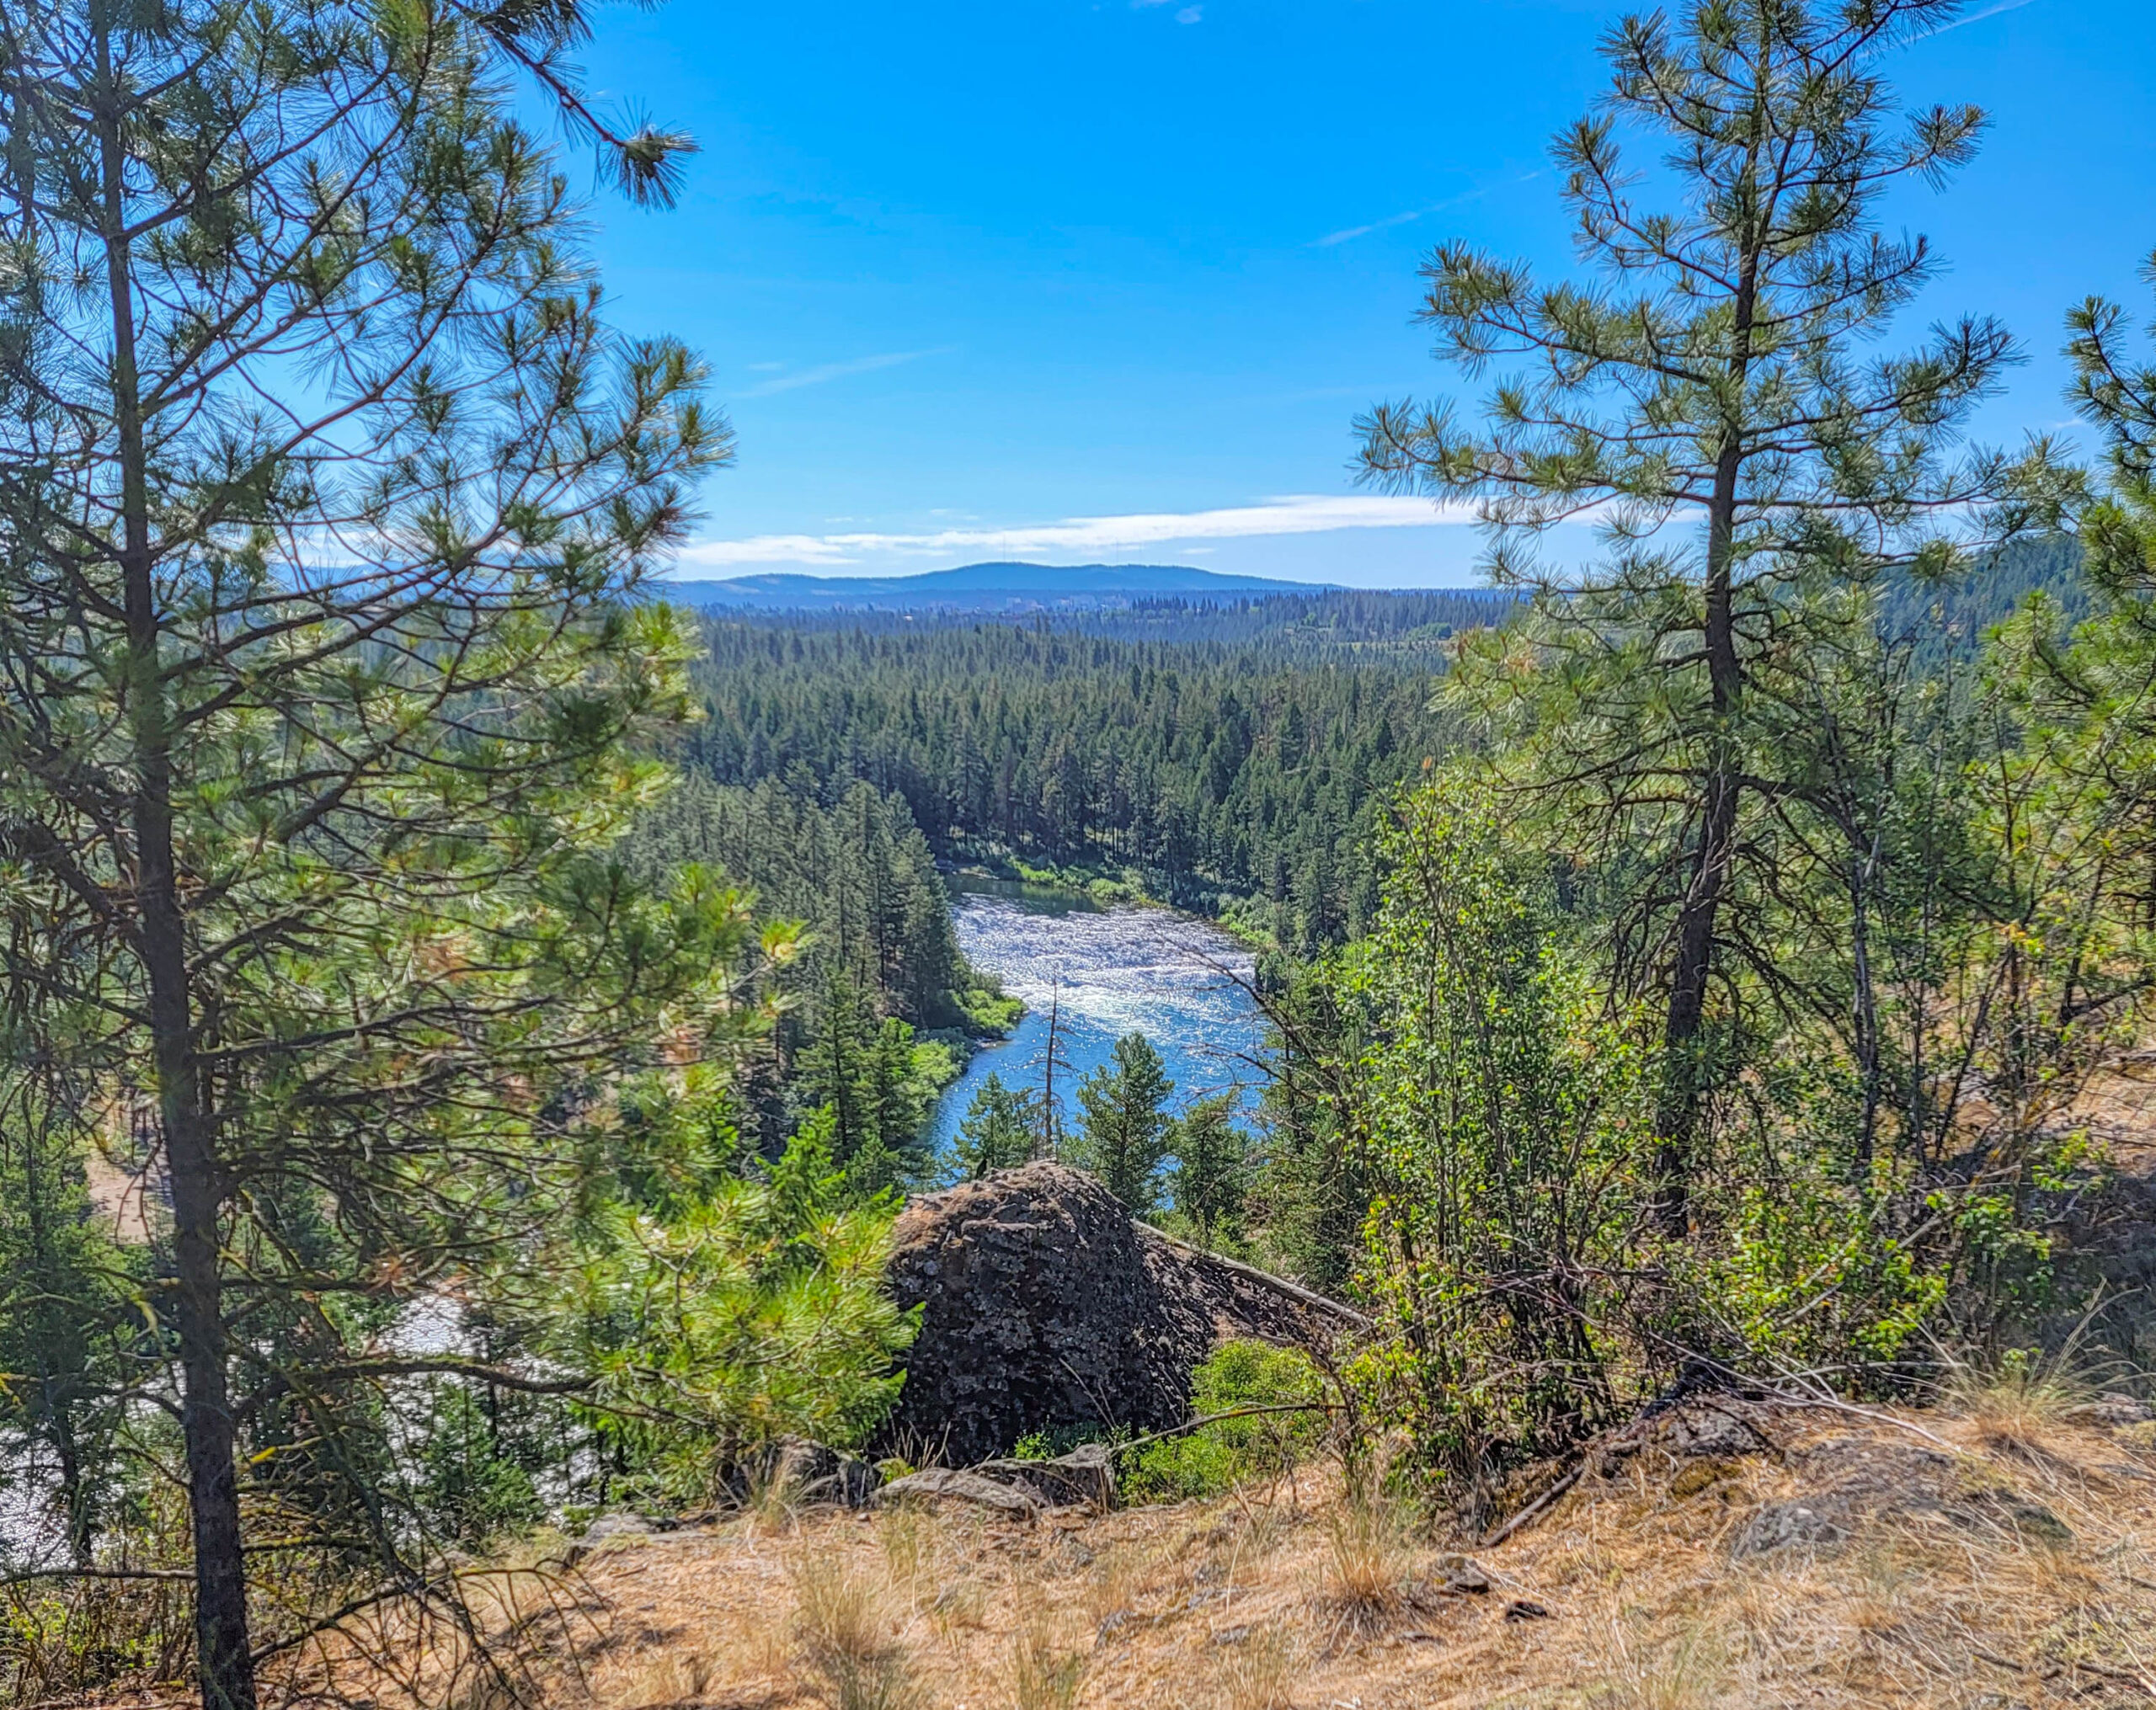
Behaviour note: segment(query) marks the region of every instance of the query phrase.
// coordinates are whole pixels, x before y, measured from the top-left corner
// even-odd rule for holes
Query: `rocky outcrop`
[[[922,1308],[921,1329],[907,1359],[907,1380],[880,1439],[884,1451],[915,1462],[963,1465],[1003,1453],[1029,1432],[1121,1427],[1141,1432],[1178,1424],[1187,1414],[1190,1370],[1224,1340],[1242,1336],[1308,1346],[1322,1344],[1357,1315],[1263,1274],[1200,1254],[1140,1225],[1092,1178],[1054,1163],[1036,1163],[915,1201],[899,1218],[888,1284],[901,1304]]]

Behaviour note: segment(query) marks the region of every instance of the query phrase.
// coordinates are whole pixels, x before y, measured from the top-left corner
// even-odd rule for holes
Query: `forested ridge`
[[[905,630],[801,630],[707,621],[707,656],[695,673],[707,714],[689,738],[688,755],[698,772],[728,785],[793,780],[818,792],[859,779],[902,799],[937,853],[953,860],[1006,854],[1059,866],[1131,867],[1159,898],[1201,908],[1228,896],[1257,897],[1281,941],[1303,949],[1339,940],[1366,923],[1375,898],[1367,837],[1369,806],[1451,745],[1451,724],[1430,706],[1441,658],[1434,637],[1395,661],[1345,649],[1311,656],[1294,642],[1129,642],[1049,625],[951,625]]]

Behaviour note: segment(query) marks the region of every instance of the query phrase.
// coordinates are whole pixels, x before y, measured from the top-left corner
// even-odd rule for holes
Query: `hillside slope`
[[[1607,1439],[1577,1484],[1508,1539],[1465,1555],[1396,1507],[1358,1507],[1321,1472],[1219,1501],[1015,1523],[966,1508],[787,1514],[782,1506],[666,1534],[611,1537],[570,1574],[529,1574],[494,1606],[496,1653],[550,1703],[602,1710],[775,1710],[795,1705],[1177,1710],[1462,1710],[1498,1704],[1557,1710],[1670,1710],[1723,1706],[1908,1707],[2127,1707],[2156,1700],[2156,1446],[2132,1404],[2063,1408],[1994,1395],[1951,1417],[1700,1401]],[[470,1660],[445,1642],[401,1683],[372,1670],[301,1668],[287,1685],[382,1704],[476,1701]]]

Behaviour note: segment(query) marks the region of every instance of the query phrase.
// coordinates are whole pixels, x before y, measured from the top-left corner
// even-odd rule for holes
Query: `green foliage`
[[[1163,1060],[1142,1032],[1133,1031],[1116,1040],[1110,1060],[1081,1079],[1076,1090],[1081,1115],[1080,1128],[1065,1147],[1067,1160],[1092,1174],[1136,1216],[1148,1216],[1159,1201],[1161,1169],[1169,1155],[1171,1122],[1165,1108],[1174,1085],[1165,1075]]]
[[[912,1340],[916,1319],[898,1309],[880,1286],[894,1210],[887,1198],[866,1199],[834,1158],[835,1118],[825,1110],[805,1121],[773,1164],[716,1174],[690,1201],[676,1201],[664,1216],[623,1196],[595,1210],[579,1252],[558,1352],[573,1368],[595,1374],[595,1387],[578,1393],[577,1406],[635,1480],[680,1500],[710,1500],[723,1472],[750,1446],[789,1431],[843,1446],[859,1442],[883,1417],[904,1377],[892,1366]],[[680,1103],[680,1118],[701,1127],[717,1091],[691,1084]]]
[[[954,1150],[962,1179],[977,1180],[993,1171],[1017,1166],[1033,1156],[1041,1125],[1030,1089],[1008,1088],[997,1073],[990,1073],[976,1092],[957,1135]]]
[[[478,1548],[528,1529],[545,1511],[530,1468],[503,1439],[492,1414],[474,1390],[459,1382],[441,1385],[423,1422],[416,1464],[418,1509],[443,1536],[468,1548]]]
[[[1333,1092],[1374,1175],[1364,1281],[1383,1322],[1380,1340],[1356,1372],[1425,1459],[1472,1491],[1496,1468],[1522,1457],[1556,1452],[1599,1425],[1659,1361],[1639,1333],[1628,1276],[1652,1262],[1642,1234],[1653,1144],[1649,1079],[1636,1027],[1604,1016],[1581,967],[1559,952],[1545,894],[1502,858],[1495,815],[1485,806],[1440,787],[1410,797],[1386,843],[1392,869],[1378,931],[1342,956],[1331,980],[1358,1048],[1334,1066]]]
[[[1206,1249],[1235,1242],[1241,1236],[1251,1176],[1251,1140],[1237,1122],[1239,1097],[1229,1093],[1193,1101],[1173,1120],[1166,1144],[1177,1165],[1169,1180],[1170,1203],[1177,1220]]]
[[[924,1180],[931,1162],[921,1143],[926,1118],[942,1089],[958,1076],[961,1066],[951,1045],[939,1041],[917,1041],[909,1024],[894,1015],[878,1020],[869,993],[836,978],[817,1019],[817,1027],[798,1060],[795,1095],[829,1118],[832,1160],[864,1196]]]
[[[147,1255],[115,1242],[97,1216],[88,1190],[88,1137],[77,1122],[82,1104],[53,1083],[56,1070],[13,1040],[0,1078],[0,1441],[14,1439],[33,1468],[42,1462],[71,1559],[86,1565],[124,1494],[111,1465],[141,1361],[154,1355],[146,1334]],[[34,1472],[13,1494],[28,1507],[45,1494]],[[14,1484],[0,1464],[0,1490]]]
[[[1123,1458],[1119,1484],[1123,1499],[1131,1502],[1169,1501],[1217,1495],[1256,1478],[1279,1478],[1315,1452],[1328,1430],[1328,1414],[1320,1406],[1307,1410],[1246,1414],[1133,1450]],[[1326,1401],[1326,1381],[1309,1356],[1297,1350],[1241,1340],[1228,1341],[1193,1372],[1192,1411],[1196,1417],[1256,1407],[1289,1407]]]

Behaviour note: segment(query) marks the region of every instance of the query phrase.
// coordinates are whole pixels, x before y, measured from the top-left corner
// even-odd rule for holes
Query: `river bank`
[[[1052,1015],[1064,1063],[1055,1070],[1057,1101],[1069,1120],[1077,1079],[1107,1061],[1116,1038],[1131,1031],[1143,1031],[1159,1052],[1177,1088],[1174,1102],[1233,1089],[1248,1100],[1258,1081],[1263,1024],[1250,991],[1256,967],[1251,950],[1209,921],[1148,902],[1019,880],[961,874],[951,876],[954,926],[967,960],[1026,1006],[1007,1039],[980,1047],[941,1100],[930,1125],[930,1143],[938,1153],[948,1148],[976,1092],[991,1073],[1013,1085],[1042,1087],[1047,1078],[1046,1047]]]

